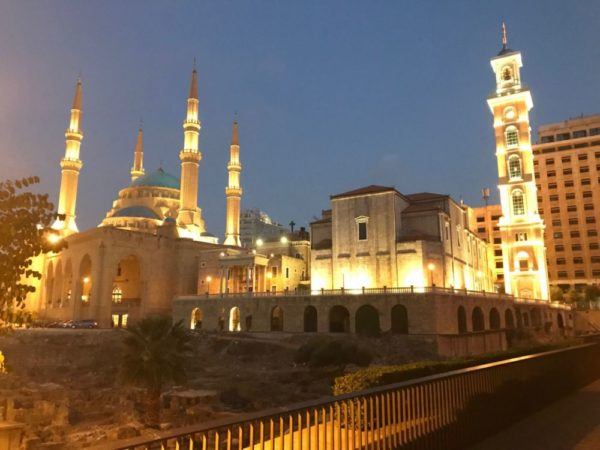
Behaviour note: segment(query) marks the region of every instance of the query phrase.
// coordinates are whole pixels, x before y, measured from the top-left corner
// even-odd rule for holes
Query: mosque
[[[53,241],[66,240],[66,249],[38,257],[33,265],[44,275],[36,290],[26,301],[28,309],[49,320],[94,319],[103,327],[126,325],[128,321],[153,313],[170,313],[170,303],[175,296],[215,290],[228,291],[243,285],[247,290],[264,289],[266,266],[276,255],[265,257],[240,246],[241,169],[237,122],[233,123],[229,162],[227,166],[229,182],[225,190],[226,206],[225,241],[220,245],[218,238],[207,231],[198,202],[198,176],[202,154],[199,150],[200,128],[197,71],[193,69],[184,124],[184,144],[180,152],[181,174],[180,178],[161,169],[146,173],[143,162],[143,130],[139,128],[131,171],[131,183],[120,190],[110,209],[98,227],[79,232],[76,222],[76,209],[79,175],[83,165],[80,155],[82,140],[82,81],[78,79],[66,134],[66,150],[61,162],[61,183],[57,210],[59,218],[52,226],[53,232],[47,237]],[[198,276],[201,271],[215,275]]]

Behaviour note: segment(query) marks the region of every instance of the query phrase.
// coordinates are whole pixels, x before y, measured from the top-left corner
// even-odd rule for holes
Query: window
[[[571,161],[571,157],[567,156],[566,157],[562,157],[561,159],[562,163],[569,163]]]
[[[289,278],[289,267],[286,267],[285,270],[285,278]]]
[[[579,172],[582,173],[588,173],[589,171],[589,167],[587,166],[582,166],[584,167],[580,167]]]
[[[573,263],[576,264],[583,264],[583,258],[581,257],[576,257],[574,258],[573,259]]]
[[[590,243],[589,245],[589,249],[592,250],[596,250],[600,248],[600,245],[597,243]]]
[[[547,158],[545,161],[546,165],[554,165],[555,161],[554,158]]]
[[[560,245],[555,245],[555,250],[556,252],[560,252],[564,251],[564,245],[562,245],[558,244]]]
[[[516,215],[524,215],[525,213],[525,207],[524,203],[523,192],[519,190],[515,190],[512,194],[512,199],[513,213]]]
[[[505,136],[506,146],[509,147],[517,146],[518,144],[518,132],[516,128],[514,127],[509,127],[506,129]]]
[[[551,213],[558,213],[560,212],[560,208],[558,207],[552,207],[551,209]]]
[[[599,135],[600,133],[600,128],[592,128],[589,130],[589,134],[590,136]]]
[[[584,206],[584,210],[592,210],[594,209],[594,205],[592,204],[585,204]]]
[[[547,172],[547,177],[556,177],[556,171],[554,170],[552,170]]]
[[[600,263],[600,256],[592,256],[591,258],[591,262],[594,264]]]
[[[577,209],[576,205],[570,205],[567,207],[567,211],[570,212],[576,212],[577,210]]]
[[[561,133],[556,135],[556,140],[559,141],[566,140],[570,139],[570,133]]]
[[[561,226],[561,221],[558,219],[556,219],[552,221],[552,225],[555,226]]]
[[[565,181],[564,186],[567,187],[572,187],[574,186],[574,182],[571,180],[567,181]]]
[[[572,173],[572,169],[570,168],[566,168],[568,169],[563,169],[563,175],[571,175]]]
[[[511,179],[517,178],[521,178],[522,174],[521,167],[521,162],[519,157],[515,155],[513,155],[509,157],[509,175]]]
[[[515,237],[516,237],[516,241],[523,242],[523,241],[527,241],[527,233],[517,233]]]
[[[553,234],[553,238],[556,239],[562,239],[563,237],[563,233],[561,232],[554,232]]]
[[[494,252],[494,256],[502,256],[502,250],[495,250]]]
[[[493,243],[496,244],[501,244],[501,238],[494,238]]]
[[[597,230],[593,230],[593,229],[591,230],[587,230],[587,236],[593,237],[598,235]]]
[[[526,271],[529,269],[528,266],[528,260],[526,259],[520,259],[519,262],[519,270],[522,271]]]
[[[501,216],[497,215],[493,215],[492,218],[493,221],[497,221],[499,220]]]
[[[573,244],[571,247],[572,251],[581,251],[582,249],[581,245],[579,244]]]
[[[567,278],[567,272],[565,271],[559,271],[558,273],[558,277],[561,278]]]
[[[586,223],[590,224],[592,223],[596,223],[595,217],[586,217]]]
[[[542,136],[541,139],[541,143],[549,143],[554,142],[554,136]]]
[[[571,231],[570,233],[570,237],[572,238],[576,238],[580,237],[580,232],[578,231]]]
[[[503,267],[503,263],[500,261],[499,261],[495,263],[495,267],[498,269],[501,269]]]
[[[486,229],[485,231],[485,228],[480,228],[482,227],[478,228],[477,227],[477,232],[480,233],[485,233]]]
[[[477,222],[484,222],[485,220],[485,218],[480,216],[481,217],[477,217]]]
[[[588,158],[587,154],[580,154],[582,155],[578,155],[578,160],[580,161],[584,161],[588,159]]]
[[[578,278],[584,278],[585,276],[585,272],[582,270],[576,270],[575,273],[575,277]]]
[[[558,201],[559,197],[557,194],[553,194],[555,195],[550,195],[549,199],[551,200],[549,201]]]
[[[367,240],[367,223],[365,222],[359,222],[358,225],[358,239],[361,240]]]
[[[565,265],[566,263],[566,262],[565,258],[557,258],[556,260],[556,264],[559,265]]]
[[[272,277],[277,277],[278,268],[276,266],[271,268]]]
[[[557,189],[557,184],[555,183],[549,183],[548,186],[549,189]]]
[[[568,221],[569,225],[577,225],[579,223],[577,218],[570,218]]]
[[[116,286],[115,286],[112,291],[112,302],[115,303],[121,303],[122,299],[122,291],[120,287]]]
[[[580,138],[588,136],[586,130],[578,130],[573,132],[573,138]]]
[[[575,193],[567,193],[565,197],[568,201],[569,200],[575,199]]]

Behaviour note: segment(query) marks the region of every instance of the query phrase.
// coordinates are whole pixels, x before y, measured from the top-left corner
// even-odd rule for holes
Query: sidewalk
[[[583,389],[561,400],[515,424],[501,432],[470,448],[471,450],[600,450],[600,379]]]

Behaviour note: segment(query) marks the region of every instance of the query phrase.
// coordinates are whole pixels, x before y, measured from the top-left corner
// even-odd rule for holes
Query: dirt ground
[[[4,353],[9,374],[0,376],[0,418],[26,423],[27,448],[79,448],[112,440],[156,433],[141,424],[142,403],[140,390],[122,385],[119,374],[123,338],[126,330],[111,330],[34,329],[17,331],[0,337],[0,350]],[[164,395],[162,420],[165,427],[176,427],[331,395],[332,378],[338,374],[322,370],[313,370],[294,364],[293,357],[296,349],[311,337],[306,335],[276,334],[194,334],[193,353],[187,361],[187,382],[185,386],[174,386]],[[385,337],[375,339],[361,339],[361,343],[372,350],[377,364],[394,364],[433,357],[433,343],[411,341],[407,336]]]

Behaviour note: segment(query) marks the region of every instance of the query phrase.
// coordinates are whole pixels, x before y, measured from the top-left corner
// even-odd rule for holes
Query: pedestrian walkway
[[[471,450],[600,450],[600,380],[597,381],[575,393],[564,398],[519,422],[501,432],[470,448]]]

